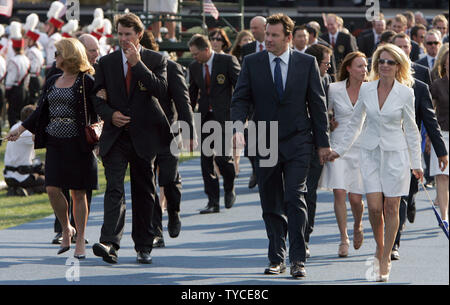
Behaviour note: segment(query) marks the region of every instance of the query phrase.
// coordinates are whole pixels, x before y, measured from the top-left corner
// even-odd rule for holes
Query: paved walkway
[[[267,240],[257,190],[248,190],[247,185],[251,167],[246,158],[242,158],[241,173],[236,182],[237,202],[230,211],[223,207],[223,195],[221,201],[221,210],[220,214],[200,215],[199,211],[206,203],[198,159],[187,161],[180,168],[183,181],[182,230],[178,238],[172,239],[164,232],[166,247],[152,250],[153,265],[138,265],[130,234],[131,230],[131,213],[127,213],[126,225],[119,257],[119,264],[109,265],[93,255],[91,245],[98,240],[103,219],[103,197],[99,196],[93,199],[91,212],[88,223],[87,233],[90,243],[87,248],[87,258],[77,266],[73,265],[73,249],[60,256],[56,256],[57,246],[50,244],[53,235],[53,216],[5,230],[0,230],[0,284],[62,284],[101,284],[105,285],[114,284],[215,285],[236,285],[359,284],[376,284],[365,279],[370,270],[370,261],[374,254],[375,246],[366,210],[363,219],[365,238],[363,246],[356,252],[351,246],[348,258],[337,258],[339,235],[334,214],[332,193],[319,191],[315,231],[311,238],[310,248],[312,256],[307,262],[307,279],[293,280],[288,272],[278,276],[262,275],[267,263]],[[400,248],[401,260],[393,262],[390,284],[404,284],[449,285],[449,242],[437,224],[424,192],[419,192],[417,199],[417,213],[415,224],[407,224]],[[352,237],[352,217],[349,209],[349,233]],[[166,231],[167,215],[163,215],[163,223]],[[129,188],[127,192],[128,209],[130,209]],[[434,199],[434,189],[431,193]]]

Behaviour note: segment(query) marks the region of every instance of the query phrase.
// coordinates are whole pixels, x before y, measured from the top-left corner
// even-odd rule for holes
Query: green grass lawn
[[[53,212],[46,193],[42,194],[37,194],[26,197],[11,196],[6,196],[7,190],[0,190],[0,230],[3,229],[15,226],[51,215]],[[106,184],[106,180],[104,175],[104,171],[101,161],[98,165],[98,175],[99,189],[94,191],[93,196],[104,193]],[[1,175],[0,180],[3,180],[4,156],[6,145],[5,140],[0,147],[0,169]],[[199,153],[190,154],[188,153],[180,156],[180,162],[197,157]],[[36,150],[36,154],[41,160],[45,160],[45,149]],[[126,177],[126,181],[129,181],[129,176],[127,173]]]

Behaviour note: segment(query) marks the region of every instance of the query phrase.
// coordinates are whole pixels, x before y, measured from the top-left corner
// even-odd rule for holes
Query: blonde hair
[[[432,75],[437,75],[440,77],[444,77],[446,73],[445,68],[445,57],[448,53],[449,49],[449,43],[444,43],[439,50],[438,55],[437,53],[435,64],[431,71]]]
[[[94,69],[89,62],[84,45],[78,40],[74,38],[63,38],[55,44],[57,51],[63,59],[62,66],[69,72],[74,74],[81,72],[92,74],[96,71]]]
[[[387,43],[377,48],[373,55],[372,60],[372,66],[371,71],[369,75],[369,80],[371,81],[379,79],[378,61],[382,52],[386,52],[390,54],[394,59],[397,63],[398,70],[395,76],[396,80],[406,86],[410,87],[414,84],[414,80],[412,75],[411,66],[409,59],[403,51],[403,50],[396,46],[390,43]]]

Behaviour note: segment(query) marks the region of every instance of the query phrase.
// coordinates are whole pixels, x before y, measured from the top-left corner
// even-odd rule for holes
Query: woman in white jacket
[[[391,44],[387,44],[378,48],[373,55],[372,68],[369,78],[371,81],[362,85],[354,112],[342,140],[329,155],[329,162],[345,154],[359,134],[361,172],[368,205],[369,217],[377,246],[375,256],[377,281],[388,281],[390,268],[390,254],[399,224],[399,206],[401,196],[409,194],[410,168],[417,179],[422,179],[420,135],[415,121],[414,92],[411,87],[413,83],[409,60],[401,49]]]

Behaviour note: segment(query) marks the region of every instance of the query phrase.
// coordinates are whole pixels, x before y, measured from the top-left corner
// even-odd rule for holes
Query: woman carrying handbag
[[[97,189],[97,168],[96,159],[93,153],[94,145],[87,142],[85,131],[86,125],[95,121],[97,117],[91,104],[90,95],[94,82],[92,75],[94,71],[87,58],[84,46],[76,39],[70,38],[61,40],[55,45],[57,50],[55,54],[57,68],[61,69],[64,73],[51,76],[46,82],[36,111],[18,128],[9,132],[6,138],[10,141],[14,141],[27,129],[35,135],[35,148],[46,148],[45,173],[45,183],[50,202],[63,229],[63,238],[58,254],[64,253],[70,249],[71,238],[76,234],[76,244],[74,256],[79,259],[85,258],[85,231],[88,213],[86,194],[86,189]],[[62,189],[70,189],[74,204],[74,213],[76,230],[70,225],[68,209],[68,203],[62,192]]]

